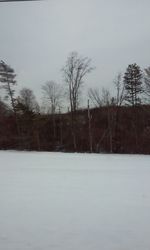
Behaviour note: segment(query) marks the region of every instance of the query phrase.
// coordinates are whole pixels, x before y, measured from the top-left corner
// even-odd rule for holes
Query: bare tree
[[[72,52],[67,59],[66,63],[62,70],[63,72],[64,79],[67,84],[70,103],[71,112],[73,112],[77,110],[79,103],[79,96],[81,92],[81,87],[84,81],[84,77],[93,70],[93,67],[91,67],[91,59],[84,57],[79,56],[77,52]]]
[[[18,101],[22,104],[23,104],[26,110],[29,111],[35,112],[39,112],[39,106],[36,100],[36,98],[32,90],[28,88],[23,88],[22,90],[21,88],[20,95],[18,98]]]
[[[117,93],[116,96],[116,104],[117,106],[121,106],[125,98],[125,87],[124,83],[122,79],[122,75],[121,73],[117,73],[119,74],[117,75],[115,81],[114,79],[114,83],[116,88]]]
[[[87,104],[88,112],[88,125],[89,139],[89,145],[90,153],[94,152],[93,151],[93,143],[92,136],[91,121],[90,107],[90,103],[88,99],[88,106]]]
[[[114,141],[114,148],[113,148],[115,152],[118,152],[119,148],[120,147],[118,137],[119,137],[120,121],[119,123],[120,113],[120,107],[123,103],[125,99],[125,85],[123,80],[122,75],[121,73],[118,73],[114,81],[115,89],[116,87],[116,94],[115,103],[116,107],[113,113],[114,135],[113,141]],[[113,142],[112,144],[113,147]]]
[[[114,114],[111,106],[115,105],[114,104],[114,99],[111,95],[109,90],[105,88],[102,88],[102,106],[106,107],[107,113],[108,130],[109,141],[110,149],[110,153],[114,152],[113,151],[113,135],[114,119]]]
[[[88,92],[88,95],[90,99],[94,105],[94,106],[99,107],[104,106],[108,106],[112,104],[113,104],[113,99],[110,94],[109,90],[103,87],[101,90],[97,88],[90,88]]]
[[[62,70],[63,72],[63,76],[68,88],[68,93],[70,105],[71,113],[72,132],[74,149],[75,151],[77,150],[76,137],[75,129],[76,117],[76,111],[79,105],[79,99],[81,92],[81,88],[83,84],[85,76],[93,70],[93,67],[91,67],[91,59],[90,59],[87,57],[83,57],[77,54],[79,53],[75,52],[72,52],[67,59],[66,63]]]
[[[108,126],[104,134],[105,136],[106,134],[109,138],[110,151],[112,154],[113,150],[113,139],[114,121],[114,116],[113,107],[115,104],[114,98],[112,97],[108,89],[107,89],[103,87],[101,91],[97,88],[92,89],[92,88],[89,89],[88,94],[89,97],[96,107],[105,107],[106,109],[107,114],[107,118]],[[98,145],[104,138],[104,137],[103,135],[100,139]],[[97,146],[100,147],[100,145]]]
[[[113,104],[113,98],[111,96],[110,91],[106,88],[103,87],[102,90],[102,106],[111,106],[109,105]]]
[[[59,111],[59,110],[61,106],[62,98],[63,94],[63,90],[61,86],[55,82],[53,81],[48,81],[44,84],[43,84],[42,88],[43,94],[44,105],[46,105],[49,113],[54,114]]]
[[[60,114],[61,102],[62,102],[63,90],[61,86],[55,82],[53,81],[47,81],[42,87],[43,93],[44,105],[47,106],[48,114],[49,112],[52,116],[53,126],[53,137],[54,141],[56,137],[56,125],[55,116],[56,112],[59,112]]]
[[[101,95],[101,91],[97,88],[90,88],[88,91],[88,96],[91,101],[95,107],[99,107],[102,106],[102,102],[101,98],[102,100]]]

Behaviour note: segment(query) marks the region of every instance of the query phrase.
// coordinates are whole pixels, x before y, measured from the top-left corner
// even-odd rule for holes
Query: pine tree
[[[4,62],[2,61],[0,61],[0,83],[2,84],[2,88],[6,90],[6,97],[10,99],[12,107],[12,108],[15,114],[15,103],[14,94],[14,90],[13,88],[16,83],[15,77],[16,79],[16,73],[15,75],[14,69],[13,69]]]
[[[125,93],[125,100],[133,106],[136,106],[140,104],[141,102],[140,94],[143,92],[142,72],[139,66],[136,63],[134,64],[129,65],[124,75],[124,79]]]

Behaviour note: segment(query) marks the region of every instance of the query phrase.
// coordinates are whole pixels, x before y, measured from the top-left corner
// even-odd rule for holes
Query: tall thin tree
[[[5,88],[6,94],[6,98],[9,98],[11,103],[12,108],[14,112],[15,113],[16,113],[15,106],[15,101],[14,94],[15,92],[14,87],[16,84],[16,79],[15,81],[16,75],[14,69],[12,68],[3,61],[1,61],[0,64],[0,83],[2,84],[1,86],[4,90]]]
[[[79,104],[79,99],[81,92],[81,88],[83,84],[85,76],[93,70],[93,67],[91,67],[91,59],[87,58],[89,57],[84,57],[80,56],[77,52],[72,52],[67,59],[66,63],[62,70],[63,72],[63,76],[68,88],[68,93],[70,105],[71,115],[72,132],[74,149],[75,151],[77,150],[76,135],[75,131],[76,123],[76,112],[78,108]]]

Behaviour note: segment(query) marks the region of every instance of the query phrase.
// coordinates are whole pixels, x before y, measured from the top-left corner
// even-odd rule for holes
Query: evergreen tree
[[[145,93],[149,98],[150,96],[150,67],[146,68],[144,71],[144,75],[145,89]]]
[[[139,66],[136,63],[134,64],[129,65],[124,75],[124,79],[125,93],[125,100],[133,106],[135,106],[141,103],[141,100],[140,95],[143,91],[142,73],[142,72]]]
[[[6,90],[6,97],[10,99],[12,107],[12,108],[15,114],[15,103],[14,94],[14,90],[13,88],[16,83],[15,77],[16,79],[16,73],[15,75],[14,69],[13,69],[4,62],[2,61],[0,61],[0,83],[2,84],[2,88]]]

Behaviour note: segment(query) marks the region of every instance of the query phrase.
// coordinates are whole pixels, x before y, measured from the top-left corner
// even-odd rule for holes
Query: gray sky
[[[64,64],[68,55],[72,51],[78,51],[81,55],[90,57],[92,60],[92,64],[97,68],[87,77],[86,86],[103,86],[112,88],[112,82],[118,72],[122,71],[124,72],[128,64],[136,62],[143,68],[150,65],[150,34],[149,30],[150,22],[150,0],[47,0],[39,2],[5,3],[0,3],[0,59],[4,60],[14,68],[18,76],[18,85],[20,89],[25,86],[32,88],[38,97],[41,95],[41,85],[48,80],[54,80],[61,84],[62,79],[60,70]]]

